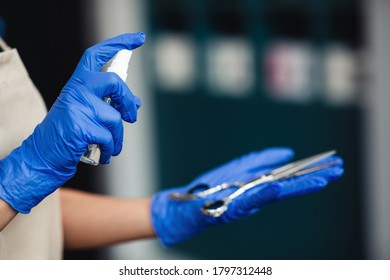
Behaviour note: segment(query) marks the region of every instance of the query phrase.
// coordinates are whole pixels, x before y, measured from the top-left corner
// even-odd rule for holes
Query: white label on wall
[[[157,85],[165,90],[177,93],[185,93],[189,89],[194,86],[196,73],[196,49],[193,41],[189,36],[177,34],[161,34],[157,39],[155,45],[155,61]]]
[[[276,99],[300,102],[308,101],[312,98],[313,90],[313,54],[310,48],[305,43],[289,42],[278,42],[269,46],[268,50],[265,52],[266,84],[268,92],[272,97]]]
[[[207,49],[207,73],[206,71],[207,81],[209,88],[213,94],[226,96],[239,97],[247,96],[253,88],[254,84],[254,63],[253,50],[247,41],[241,38],[229,38],[217,38],[209,42]]]
[[[324,64],[324,83],[326,100],[334,104],[341,104],[350,103],[354,101],[356,97],[357,89],[357,58],[354,52],[353,52],[347,48],[340,45],[332,45],[325,50],[323,58]]]

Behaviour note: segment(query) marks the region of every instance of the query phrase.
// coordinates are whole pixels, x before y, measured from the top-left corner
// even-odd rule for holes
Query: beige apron
[[[0,158],[4,158],[15,148],[21,145],[22,141],[30,135],[37,124],[40,123],[45,116],[47,111],[44,103],[38,91],[30,79],[28,74],[20,58],[16,49],[9,48],[0,37],[0,48],[4,51],[0,53]],[[63,241],[62,232],[59,193],[56,191],[37,206],[28,215],[18,214],[4,230],[0,234],[0,259],[58,259],[62,258]]]

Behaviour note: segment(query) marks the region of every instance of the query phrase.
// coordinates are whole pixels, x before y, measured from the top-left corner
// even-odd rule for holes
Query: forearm
[[[99,247],[137,239],[150,238],[155,236],[151,221],[150,212],[150,199],[122,199],[93,194],[67,189],[61,189],[61,201],[65,243],[65,247],[69,249],[78,249]]]
[[[0,232],[6,227],[17,214],[19,212],[17,212],[7,203],[4,200],[0,199]]]

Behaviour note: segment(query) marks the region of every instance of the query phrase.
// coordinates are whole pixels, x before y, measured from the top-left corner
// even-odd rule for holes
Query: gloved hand
[[[293,157],[293,151],[287,148],[271,148],[258,152],[254,152],[229,162],[198,177],[186,187],[170,189],[159,192],[152,198],[151,207],[152,222],[155,231],[163,245],[168,247],[199,233],[214,225],[242,219],[258,211],[268,203],[317,191],[325,187],[329,182],[337,179],[343,174],[342,161],[339,157],[331,157],[325,161],[340,161],[337,165],[312,173],[262,185],[249,190],[231,202],[226,212],[217,218],[206,216],[200,211],[205,201],[212,201],[224,198],[237,189],[226,189],[203,198],[187,201],[177,201],[169,198],[170,193],[174,192],[185,193],[190,188],[199,184],[206,184],[214,186],[227,182],[246,182],[268,172],[276,166],[288,161]]]
[[[132,94],[128,87],[117,74],[108,72],[99,72],[104,64],[116,54],[120,49],[134,49],[142,45],[146,39],[143,32],[138,33],[121,35],[102,42],[86,50],[72,76],[64,88],[42,123],[38,125],[30,136],[6,158],[0,161],[0,197],[8,203],[17,211],[23,213],[29,213],[32,207],[36,206],[41,200],[54,191],[74,175],[80,158],[87,149],[89,144],[99,144],[101,151],[101,163],[108,163],[111,157],[119,154],[122,148],[123,138],[123,128],[122,119],[128,122],[135,122],[137,117],[137,110],[140,106],[140,100]],[[110,96],[115,102],[115,109],[103,101],[104,96]]]

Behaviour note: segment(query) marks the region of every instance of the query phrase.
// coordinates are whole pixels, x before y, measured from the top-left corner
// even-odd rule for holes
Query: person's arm
[[[88,193],[65,188],[60,190],[62,211],[62,217],[64,230],[65,248],[70,249],[79,249],[94,248],[131,240],[138,239],[155,237],[155,233],[152,227],[150,211],[150,199],[123,199]]]
[[[5,200],[0,199],[0,233],[9,223],[17,214],[18,213],[14,210],[12,208],[9,204],[4,201]]]
[[[205,202],[218,200],[227,196],[232,190],[227,189],[220,192],[213,193],[208,196],[192,200],[178,201],[171,199],[170,193],[186,193],[191,187],[201,184],[215,186],[227,182],[247,181],[261,176],[277,166],[290,160],[294,154],[292,150],[285,148],[271,148],[243,156],[199,176],[187,186],[159,191],[152,198],[140,199],[125,199],[113,198],[66,189],[61,189],[61,199],[65,240],[65,247],[77,249],[99,247],[126,241],[157,236],[164,247],[169,247],[187,239],[215,225],[243,219],[257,212],[269,203],[321,190],[330,182],[340,178],[344,170],[342,166],[343,162],[341,158],[334,156],[327,159],[325,161],[337,163],[322,170],[276,182],[261,185],[246,192],[230,203],[228,209],[219,217],[215,218],[203,214],[201,209]]]

